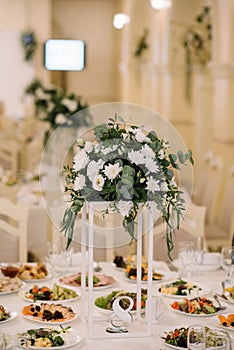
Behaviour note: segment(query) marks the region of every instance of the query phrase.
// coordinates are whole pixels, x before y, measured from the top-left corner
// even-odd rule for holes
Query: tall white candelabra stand
[[[148,203],[148,213],[149,217],[148,224],[148,252],[147,256],[148,266],[148,280],[146,284],[144,281],[144,289],[147,289],[147,309],[143,314],[141,307],[141,299],[142,281],[141,277],[142,265],[143,227],[142,212],[142,208],[141,206],[138,213],[137,226],[137,276],[136,291],[137,295],[136,302],[136,315],[134,314],[132,322],[127,328],[127,332],[117,333],[110,333],[106,331],[109,320],[109,316],[94,316],[94,309],[93,278],[93,254],[94,232],[94,228],[93,224],[94,220],[94,208],[100,205],[103,205],[103,202],[86,202],[82,210],[82,214],[81,249],[82,253],[81,290],[81,316],[83,321],[87,323],[88,333],[88,337],[92,339],[115,338],[144,337],[152,335],[152,273],[153,251],[153,222],[154,210],[153,203]],[[87,248],[88,250],[88,292],[86,289],[86,261],[85,257]],[[90,218],[86,219],[87,210]],[[88,228],[87,230],[86,220],[88,220]]]

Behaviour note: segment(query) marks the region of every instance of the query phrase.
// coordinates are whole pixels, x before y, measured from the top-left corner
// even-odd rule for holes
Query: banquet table
[[[210,327],[217,328],[212,321],[215,316],[203,317],[198,317],[180,314],[177,313],[171,309],[170,304],[174,301],[179,299],[164,296],[162,297],[163,305],[163,313],[153,326],[152,336],[146,337],[120,338],[116,339],[108,338],[108,332],[106,339],[89,339],[87,331],[87,325],[84,321],[83,324],[79,318],[67,324],[73,328],[84,333],[84,339],[78,344],[72,347],[75,349],[96,350],[94,349],[110,350],[124,349],[147,350],[162,350],[171,349],[161,340],[161,336],[164,330],[172,330],[177,327],[197,324],[201,324]],[[0,296],[0,304],[4,305],[8,310],[17,311],[17,317],[13,320],[0,325],[0,331],[9,334],[14,334],[25,331],[29,329],[42,327],[42,325],[33,321],[25,319],[21,314],[22,307],[29,304],[16,293],[6,295]],[[101,262],[102,273],[110,275],[115,277],[117,281],[115,285],[109,288],[98,290],[94,290],[94,298],[108,294],[113,290],[123,289],[133,291],[136,287],[135,283],[126,279],[123,270],[116,268],[113,264],[106,262]],[[188,280],[210,287],[210,291],[205,297],[212,297],[215,291],[220,291],[221,281],[226,277],[226,272],[221,269],[213,271],[193,271],[193,275]],[[164,262],[156,262],[156,266],[165,272],[166,279],[175,281],[178,276],[178,272],[169,270]],[[71,306],[80,316],[81,312],[81,297],[80,299],[64,304]],[[40,286],[51,284],[58,281],[59,276],[52,276],[52,278],[36,284]],[[234,304],[221,302],[228,308],[222,313],[234,313]],[[158,294],[159,282],[153,283],[153,294]],[[234,331],[229,331],[232,338],[232,349],[234,349]],[[99,316],[100,312],[94,308],[94,314]],[[30,284],[26,283],[27,290]],[[71,271],[65,274],[71,274]]]

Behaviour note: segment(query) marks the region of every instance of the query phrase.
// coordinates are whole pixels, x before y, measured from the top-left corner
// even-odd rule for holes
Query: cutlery
[[[222,294],[218,294],[217,291],[215,294],[219,297],[226,300],[230,300],[225,296],[227,295]]]
[[[222,295],[224,299],[228,300],[228,299],[225,294],[226,290],[225,292],[225,281],[223,281],[221,282],[222,288]]]
[[[221,306],[223,305],[221,304],[217,295],[218,294],[214,294],[213,296],[216,301],[218,304],[218,309],[217,307],[218,310],[217,311],[225,310],[227,308],[225,306]]]

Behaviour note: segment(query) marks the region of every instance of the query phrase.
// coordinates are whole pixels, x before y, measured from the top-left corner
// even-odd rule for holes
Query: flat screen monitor
[[[45,42],[44,49],[44,64],[46,69],[50,70],[73,71],[80,71],[84,69],[85,65],[85,45],[84,41],[80,40],[51,39],[50,39]]]

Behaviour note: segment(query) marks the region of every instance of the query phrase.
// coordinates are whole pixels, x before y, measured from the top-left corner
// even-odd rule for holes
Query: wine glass
[[[226,281],[230,281],[232,276],[233,270],[234,251],[234,247],[230,246],[223,246],[221,250],[221,263],[222,267],[227,273]]]
[[[207,331],[206,340],[207,338],[207,343],[209,343],[209,348],[210,350],[215,349],[227,350],[231,350],[231,338],[228,332],[226,331],[214,329],[215,330],[211,330]]]
[[[206,348],[206,330],[204,326],[196,325],[192,325],[188,327],[187,344],[187,349],[192,350],[205,350]]]
[[[191,276],[191,271],[189,268],[189,267],[194,261],[194,243],[191,241],[181,241],[180,243],[179,241],[178,252],[178,259],[181,266],[181,268],[180,273],[181,277],[187,277]]]
[[[69,270],[69,268],[72,264],[72,257],[73,249],[68,249],[64,248],[62,244],[57,243],[57,244],[49,242],[47,246],[48,246],[47,251],[47,259],[51,267],[54,269],[57,276],[63,274],[67,273]]]

